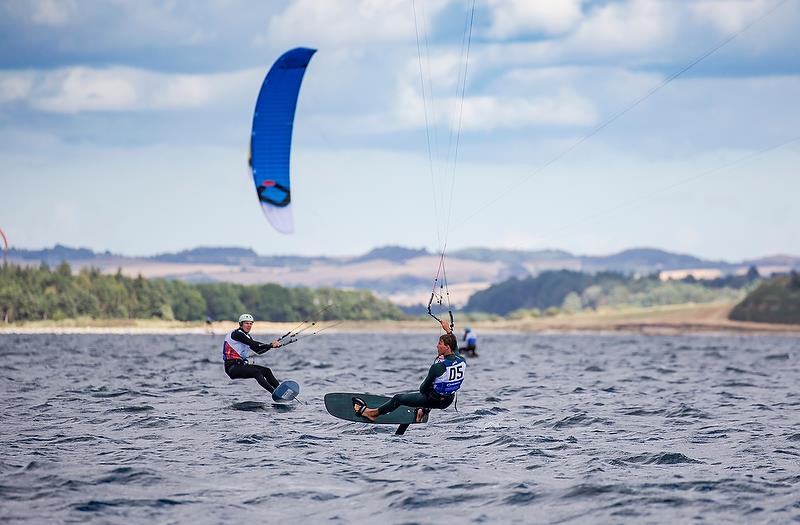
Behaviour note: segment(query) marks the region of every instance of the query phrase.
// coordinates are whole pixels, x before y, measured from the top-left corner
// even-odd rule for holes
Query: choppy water
[[[285,517],[299,523],[330,522],[438,523],[447,522],[529,523],[709,522],[772,523],[800,522],[800,337],[711,336],[484,335],[455,410],[433,411],[430,424],[412,426],[404,437],[393,436],[394,427],[347,423],[328,416],[321,401],[325,392],[359,390],[388,393],[417,388],[435,353],[436,332],[425,335],[322,334],[262,359],[281,377],[299,380],[308,405],[275,406],[254,380],[229,381],[219,361],[219,339],[206,336],[0,336],[0,447],[0,519],[11,522],[180,523],[264,522]]]

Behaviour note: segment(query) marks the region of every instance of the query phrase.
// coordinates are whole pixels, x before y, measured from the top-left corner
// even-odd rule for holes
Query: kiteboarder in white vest
[[[469,357],[477,357],[476,349],[477,347],[477,337],[476,332],[469,327],[466,326],[462,341],[463,340],[467,346],[461,349],[461,353]]]
[[[281,343],[278,339],[269,343],[263,343],[255,340],[249,335],[255,320],[251,314],[242,314],[239,318],[239,327],[227,335],[223,343],[222,354],[226,374],[232,379],[254,378],[265,389],[272,393],[280,383],[268,367],[249,364],[247,358],[251,350],[257,354],[263,354],[271,349],[280,347]]]

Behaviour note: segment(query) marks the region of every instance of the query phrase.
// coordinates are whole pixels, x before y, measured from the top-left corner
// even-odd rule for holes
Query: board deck
[[[292,400],[299,394],[300,390],[299,384],[294,381],[287,380],[280,383],[272,394],[273,401],[278,402],[287,402]]]
[[[379,416],[375,422],[354,413],[352,397],[358,397],[365,401],[369,408],[376,408],[392,398],[384,396],[360,393],[329,393],[324,396],[324,401],[326,408],[330,414],[338,418],[354,422],[366,423],[399,425],[416,424],[416,413],[414,408],[403,406],[392,412]],[[420,423],[426,423],[429,419],[426,411]]]

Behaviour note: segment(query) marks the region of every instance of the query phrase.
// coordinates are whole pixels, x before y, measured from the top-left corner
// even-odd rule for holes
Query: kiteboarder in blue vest
[[[261,366],[249,364],[247,358],[251,350],[258,354],[262,354],[273,348],[281,347],[281,342],[277,340],[267,343],[262,343],[253,339],[250,334],[254,321],[252,314],[242,314],[239,318],[239,327],[227,335],[223,343],[222,354],[224,362],[224,369],[227,375],[232,379],[254,378],[265,389],[272,393],[280,383],[269,368]]]
[[[477,336],[474,330],[470,327],[466,327],[464,334],[462,339],[466,344],[465,348],[461,349],[461,353],[467,356],[472,357],[477,357],[476,349],[477,345]]]
[[[446,409],[452,402],[464,379],[464,374],[466,367],[466,360],[458,353],[457,340],[450,327],[446,321],[439,321],[446,333],[438,338],[437,349],[438,354],[425,379],[419,387],[419,392],[395,395],[389,401],[377,408],[369,408],[363,400],[357,397],[353,397],[354,409],[356,413],[372,421],[376,420],[379,416],[393,411],[402,406],[417,407],[416,417],[417,423],[422,420],[426,412],[433,408],[440,409]]]

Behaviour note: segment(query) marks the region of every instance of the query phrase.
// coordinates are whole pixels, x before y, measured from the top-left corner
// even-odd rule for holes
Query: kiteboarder
[[[466,343],[466,347],[461,350],[461,353],[470,357],[477,357],[476,349],[477,345],[477,337],[475,332],[471,327],[466,327],[462,340]]]
[[[222,352],[225,372],[232,379],[255,378],[260,385],[271,393],[280,383],[269,368],[261,366],[249,364],[247,358],[251,350],[258,354],[262,354],[273,348],[281,347],[281,342],[277,340],[267,343],[262,343],[253,339],[250,334],[254,321],[252,314],[242,314],[239,318],[239,327],[227,335],[224,340]]]
[[[446,321],[440,320],[441,325],[446,333],[440,336],[437,345],[438,354],[418,392],[403,394],[397,394],[384,404],[376,408],[368,408],[366,403],[358,397],[353,397],[354,409],[358,414],[374,422],[381,415],[391,412],[402,406],[417,407],[416,417],[417,423],[423,419],[425,412],[433,408],[440,409],[446,409],[452,402],[463,381],[466,362],[458,353],[457,340],[450,327]]]

